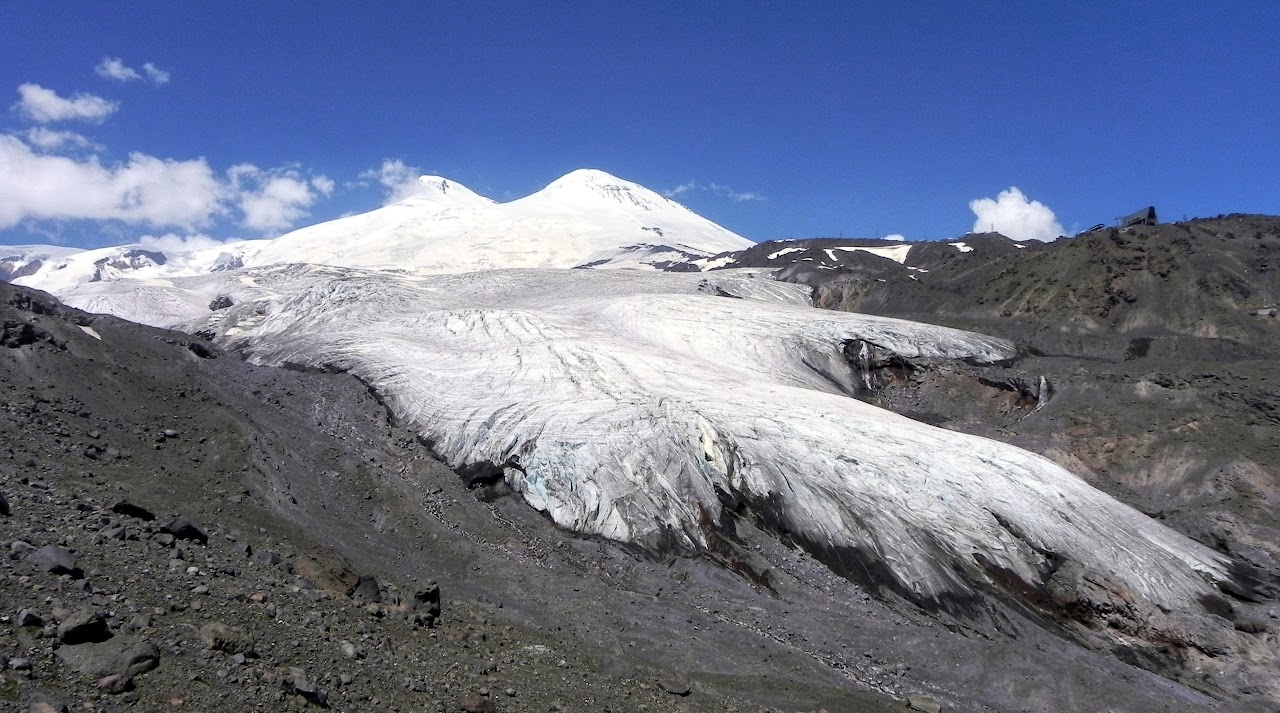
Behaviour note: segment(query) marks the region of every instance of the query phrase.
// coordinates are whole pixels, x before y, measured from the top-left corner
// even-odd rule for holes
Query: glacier
[[[659,551],[705,549],[728,528],[735,509],[744,510],[803,545],[844,574],[892,589],[921,604],[943,605],[992,592],[1040,591],[1065,561],[1100,581],[1115,583],[1159,611],[1194,619],[1202,613],[1201,601],[1229,576],[1229,560],[1112,499],[1045,458],[999,442],[931,427],[849,397],[859,380],[843,348],[858,339],[899,355],[990,363],[1016,358],[1016,346],[1004,340],[942,327],[809,307],[807,288],[771,280],[767,271],[740,269],[705,274],[549,269],[521,269],[420,276],[329,266],[290,264],[133,285],[85,284],[61,296],[70,305],[205,334],[261,364],[344,370],[361,378],[454,469],[491,468],[528,502],[563,527]],[[225,295],[232,306],[211,311],[208,303]]]

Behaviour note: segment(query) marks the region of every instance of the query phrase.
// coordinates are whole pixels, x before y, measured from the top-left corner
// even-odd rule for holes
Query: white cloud
[[[265,232],[284,230],[309,213],[307,209],[322,197],[329,195],[335,186],[334,182],[326,176],[319,176],[308,179],[295,169],[287,168],[264,170],[250,164],[240,164],[228,170],[231,187],[236,197],[236,202],[243,214],[242,225],[250,229]]]
[[[135,70],[127,66],[121,58],[104,57],[94,70],[99,76],[124,82],[141,79],[141,75]]]
[[[382,165],[375,169],[369,169],[359,174],[358,178],[364,180],[375,180],[386,189],[384,200],[384,205],[395,203],[422,192],[427,189],[418,180],[422,173],[421,169],[406,164],[398,159],[384,159]]]
[[[94,70],[99,76],[119,81],[126,82],[143,79],[143,74],[125,64],[121,58],[104,57]],[[167,84],[170,80],[170,74],[149,62],[143,65],[142,69],[148,79],[156,84]]]
[[[968,204],[976,217],[973,232],[998,232],[1014,240],[1030,240],[1051,241],[1064,234],[1064,230],[1051,209],[1040,201],[1029,200],[1016,186],[1000,192],[996,199],[987,198],[975,199]]]
[[[883,237],[882,239],[888,241],[905,241],[906,237],[901,234],[891,234]]]
[[[30,83],[21,84],[18,90],[21,99],[13,106],[36,122],[42,123],[78,119],[100,122],[119,108],[119,104],[91,94],[78,94],[70,99],[58,96],[55,91]]]
[[[153,64],[148,62],[143,65],[143,69],[149,79],[156,84],[165,84],[169,82],[171,76],[169,72],[160,69]]]
[[[754,192],[738,192],[728,186],[714,182],[707,184],[700,183],[696,181],[691,181],[663,192],[666,197],[672,198],[691,191],[705,191],[721,195],[735,202],[754,201],[764,201],[764,196]]]
[[[137,240],[138,244],[144,249],[170,253],[182,253],[202,249],[218,247],[225,245],[227,241],[221,241],[204,234],[194,234],[180,235],[173,233],[168,233],[158,236],[144,235]]]
[[[27,130],[24,134],[28,143],[33,146],[44,149],[75,148],[83,148],[87,149],[98,148],[95,143],[83,135],[70,131],[61,131],[53,130],[40,126]]]
[[[126,163],[105,166],[96,155],[85,159],[36,153],[14,135],[0,135],[0,187],[0,229],[12,227],[25,220],[118,220],[126,223],[159,226],[192,227],[207,223],[211,216],[220,210],[226,191],[204,159],[180,161],[132,153]]]
[[[311,178],[310,182],[313,187],[322,194],[327,196],[332,193],[336,185],[334,181],[326,176],[321,175]]]

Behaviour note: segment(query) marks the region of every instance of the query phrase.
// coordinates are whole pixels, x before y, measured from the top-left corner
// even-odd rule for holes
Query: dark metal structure
[[[1120,219],[1120,227],[1145,226],[1157,225],[1158,221],[1154,206],[1150,206]]]

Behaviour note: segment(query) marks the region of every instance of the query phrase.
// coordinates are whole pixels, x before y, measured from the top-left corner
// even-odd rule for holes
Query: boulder
[[[382,601],[381,589],[375,577],[371,576],[361,576],[356,586],[351,595],[352,599],[362,600],[368,602],[377,603]]]
[[[77,567],[78,556],[67,549],[53,545],[48,545],[35,550],[27,557],[42,571],[57,575],[69,575],[76,579],[83,578],[83,571]]]
[[[465,713],[496,713],[496,705],[492,699],[476,697],[468,697],[462,699],[460,703],[461,710]]]
[[[112,636],[107,624],[106,616],[101,611],[86,607],[78,610],[63,618],[57,626],[57,637],[64,644],[71,645],[92,642],[104,642]]]
[[[212,622],[200,628],[200,636],[202,641],[209,649],[230,654],[250,654],[254,652],[255,644],[254,640],[244,629],[228,625],[222,622]]]
[[[941,705],[929,698],[921,695],[910,695],[907,699],[908,708],[913,711],[919,711],[922,713],[941,713]]]
[[[316,705],[321,706],[327,706],[327,692],[317,686],[312,682],[303,668],[297,667],[291,667],[286,670],[280,679],[282,687],[287,693],[295,694]]]
[[[414,597],[415,610],[414,615],[415,622],[427,626],[431,626],[439,619],[441,614],[440,591],[439,586],[434,582],[429,584],[423,589],[415,592]]]
[[[121,499],[111,506],[111,511],[114,513],[136,518],[146,521],[153,521],[156,517],[151,511],[126,499]]]
[[[178,539],[195,541],[201,544],[208,544],[208,535],[204,528],[197,522],[183,516],[178,516],[160,529],[164,533],[169,534]]]
[[[658,682],[661,688],[668,693],[676,696],[683,697],[690,695],[692,691],[691,686],[685,681],[673,678],[667,678]]]
[[[64,645],[57,650],[57,657],[74,670],[97,679],[99,688],[107,693],[121,693],[132,687],[134,677],[156,668],[159,664],[160,653],[157,647],[149,641],[121,636],[105,642]]]

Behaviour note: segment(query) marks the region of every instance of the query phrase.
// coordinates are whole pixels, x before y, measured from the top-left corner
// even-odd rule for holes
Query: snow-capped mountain
[[[522,267],[636,267],[653,269],[672,262],[748,248],[754,243],[637,184],[591,169],[581,169],[562,177],[535,194],[505,203],[489,200],[456,183],[440,177],[421,177],[421,193],[380,209],[303,228],[273,240],[246,264],[258,266],[276,263],[305,262],[355,267],[387,268],[419,273],[455,273],[486,269]]]
[[[176,245],[156,244],[133,244],[86,250],[63,248],[52,246],[0,246],[0,279],[9,273],[7,281],[57,294],[83,283],[113,282],[119,280],[154,280],[214,273],[243,267],[247,256],[254,254],[265,241],[252,240],[223,243],[207,241],[188,244],[170,240]]]
[[[154,279],[198,275],[225,269],[300,262],[396,270],[415,274],[452,273],[515,267],[577,267],[692,270],[691,262],[721,253],[749,248],[755,244],[642,186],[594,169],[581,169],[564,176],[535,194],[501,204],[440,176],[422,176],[417,194],[382,208],[302,228],[272,240],[249,240],[221,244],[167,245],[136,244],[89,250],[44,246],[0,246],[0,279],[56,293],[79,283],[131,278]]]
[[[56,262],[81,252],[81,249],[46,245],[14,245],[12,246],[0,246],[0,281],[12,282],[20,278],[36,274],[48,263]]]

